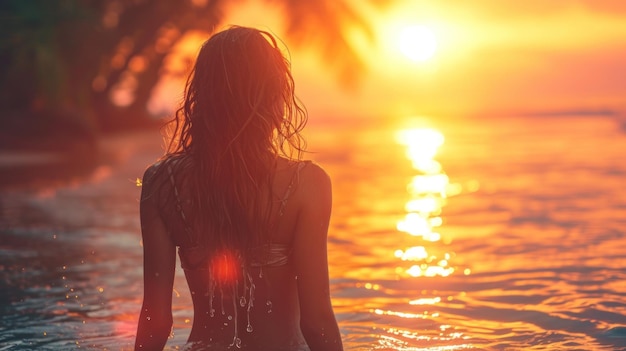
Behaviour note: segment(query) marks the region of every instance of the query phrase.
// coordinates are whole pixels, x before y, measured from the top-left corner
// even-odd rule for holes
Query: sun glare
[[[407,147],[406,156],[412,163],[417,173],[407,187],[410,197],[405,206],[406,216],[397,222],[397,230],[421,238],[423,244],[439,242],[443,239],[436,229],[442,225],[443,221],[440,215],[448,197],[447,189],[451,186],[448,176],[443,172],[441,165],[435,159],[438,150],[444,143],[444,135],[435,129],[429,128],[416,128],[414,129],[402,129],[396,132],[396,141]],[[455,268],[450,266],[449,261],[453,254],[448,253],[430,253],[428,247],[421,245],[395,250],[395,256],[403,261],[408,261],[413,264],[408,268],[397,267],[395,271],[405,273],[413,277],[431,277],[438,276],[445,277],[455,272]]]
[[[432,30],[425,26],[419,25],[412,25],[403,28],[399,33],[398,42],[398,46],[401,52],[410,59],[417,62],[423,62],[428,60],[433,57],[437,49],[437,40]]]

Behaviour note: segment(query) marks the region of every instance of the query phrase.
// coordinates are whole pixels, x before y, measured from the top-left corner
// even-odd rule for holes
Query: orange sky
[[[380,117],[412,115],[458,115],[488,112],[540,111],[560,109],[589,109],[606,108],[626,110],[626,1],[562,0],[501,1],[497,0],[441,1],[398,0],[383,10],[363,7],[358,8],[372,24],[377,37],[375,43],[354,42],[355,47],[364,58],[367,68],[357,89],[350,91],[341,88],[327,63],[319,60],[312,51],[296,51],[290,43],[293,69],[299,94],[314,118],[333,117],[343,115]],[[413,24],[423,25],[431,29],[437,38],[437,50],[434,57],[424,63],[414,62],[402,55],[396,43],[400,28]],[[280,12],[268,6],[265,1],[239,2],[229,13],[226,23],[268,28],[281,36]]]

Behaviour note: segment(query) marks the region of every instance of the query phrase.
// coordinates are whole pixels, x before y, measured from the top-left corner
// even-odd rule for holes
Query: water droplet
[[[227,319],[230,320],[232,320],[234,318],[230,315],[228,315]]]
[[[240,306],[243,307],[245,306],[246,302],[246,300],[244,296],[241,296],[240,299]]]
[[[235,345],[237,348],[241,348],[241,345],[242,343],[240,338],[236,338],[235,341]]]
[[[214,317],[215,313],[215,311],[216,310],[212,309],[210,311],[210,316],[213,317]]]
[[[247,330],[246,328],[247,332],[252,332],[253,330],[252,326],[249,324],[248,323]]]
[[[145,318],[149,321],[151,320],[151,317],[149,316]]]

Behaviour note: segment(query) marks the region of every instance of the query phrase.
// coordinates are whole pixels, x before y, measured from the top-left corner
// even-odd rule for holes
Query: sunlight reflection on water
[[[530,120],[523,118],[448,122],[397,120],[392,123],[365,122],[311,126],[309,140],[314,152],[309,155],[327,169],[334,183],[334,206],[328,245],[333,302],[347,350],[506,350],[543,349],[626,350],[626,274],[623,267],[626,254],[626,193],[622,184],[626,174],[626,134],[610,120],[592,116],[554,119]],[[43,189],[34,193],[14,191],[1,194],[0,204],[0,350],[61,350],[81,348],[99,350],[131,350],[142,293],[137,177],[160,153],[157,133],[108,139],[104,149],[123,150],[118,165],[102,165],[91,178],[53,189]],[[191,301],[182,272],[178,267],[173,296],[174,333],[167,347],[180,350],[188,335],[192,320]]]
[[[412,129],[402,129],[396,132],[396,141],[407,148],[406,155],[412,163],[413,168],[420,173],[414,176],[407,188],[411,198],[405,205],[406,214],[405,218],[397,223],[397,230],[420,237],[427,242],[436,242],[441,240],[441,235],[433,230],[442,224],[441,214],[448,196],[448,188],[451,187],[448,176],[444,174],[440,163],[435,159],[438,149],[443,145],[445,138],[440,132],[432,128],[416,128]],[[399,249],[395,251],[395,256],[405,261],[409,261],[413,263],[409,269],[403,269],[398,266],[397,273],[403,271],[411,276],[416,277],[448,276],[454,272],[455,268],[449,266],[450,254],[446,252],[443,257],[438,257],[427,252],[427,248],[421,245],[407,248],[403,250]]]

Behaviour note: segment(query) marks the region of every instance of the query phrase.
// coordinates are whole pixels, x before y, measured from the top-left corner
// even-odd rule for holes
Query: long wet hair
[[[235,249],[244,256],[268,234],[273,192],[272,186],[277,157],[281,156],[298,160],[305,148],[305,143],[300,133],[307,121],[306,111],[295,96],[290,64],[279,48],[277,41],[271,33],[251,28],[236,26],[215,34],[202,45],[194,67],[187,81],[183,101],[170,125],[171,132],[164,162],[176,162],[175,172],[176,182],[189,189],[191,212],[186,214],[192,242],[200,244],[211,250]]]

